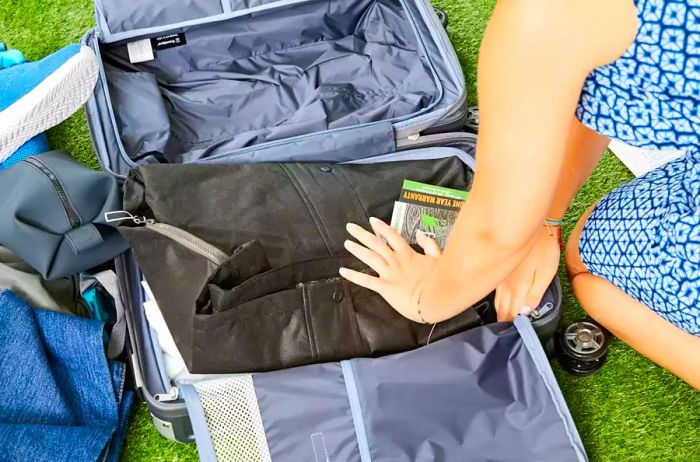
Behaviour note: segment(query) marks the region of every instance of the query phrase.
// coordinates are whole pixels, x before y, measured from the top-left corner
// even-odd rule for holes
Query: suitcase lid
[[[308,0],[94,0],[97,28],[101,34],[102,41],[108,43],[126,40],[140,36],[177,35],[170,32],[177,29],[235,17],[274,7],[304,2]]]

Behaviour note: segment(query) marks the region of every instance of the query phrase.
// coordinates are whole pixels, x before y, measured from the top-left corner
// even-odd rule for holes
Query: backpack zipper
[[[60,201],[67,216],[71,229],[77,229],[81,224],[81,219],[71,204],[64,188],[57,176],[40,160],[36,157],[30,157],[24,160],[24,161],[38,169],[41,173],[47,177],[51,183]]]
[[[219,266],[226,262],[229,256],[221,250],[198,237],[186,231],[174,226],[168,224],[156,222],[155,220],[142,217],[135,216],[128,212],[124,211],[118,211],[105,213],[105,218],[106,222],[129,220],[133,221],[136,225],[145,225],[146,228],[154,231],[170,239],[192,251],[206,258],[213,263]]]

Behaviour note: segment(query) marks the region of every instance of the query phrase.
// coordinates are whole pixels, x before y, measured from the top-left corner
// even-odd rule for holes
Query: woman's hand
[[[435,268],[441,255],[440,248],[436,242],[424,234],[419,232],[416,240],[426,254],[421,254],[413,250],[403,237],[394,229],[379,219],[369,218],[374,234],[355,224],[347,224],[347,230],[360,244],[347,239],[344,245],[347,250],[377,273],[378,277],[345,268],[340,269],[341,276],[354,283],[374,291],[380,295],[403,316],[416,322],[424,323],[430,321],[424,318],[425,312],[419,312],[419,298],[422,283]]]
[[[498,321],[511,321],[519,314],[527,315],[538,306],[545,292],[556,275],[560,259],[560,242],[561,228],[544,226],[540,231],[534,245],[528,254],[507,278],[497,287],[495,299]]]

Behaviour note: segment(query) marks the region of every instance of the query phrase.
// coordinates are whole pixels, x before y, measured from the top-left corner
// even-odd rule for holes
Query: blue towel
[[[63,461],[93,461],[98,460],[117,461],[133,394],[124,390],[125,365],[121,363],[106,361],[102,338],[103,325],[99,322],[53,311],[31,308],[22,298],[7,290],[0,292],[0,399],[0,460]]]

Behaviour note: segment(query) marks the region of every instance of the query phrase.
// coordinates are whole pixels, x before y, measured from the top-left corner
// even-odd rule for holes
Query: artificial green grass
[[[607,364],[598,374],[585,378],[577,378],[566,374],[554,363],[554,369],[591,460],[600,461],[700,461],[700,394],[614,339]],[[91,0],[23,0],[16,2],[0,0],[0,40],[22,50],[31,59],[38,59],[77,39],[94,23]],[[450,18],[449,34],[465,69],[471,103],[475,105],[475,86],[477,51],[494,0],[437,0],[436,4],[448,11]],[[122,461],[184,461],[197,459],[195,446],[172,443],[161,437],[152,425],[146,408],[140,403],[135,410],[127,432]],[[615,187],[631,179],[631,175],[617,159],[608,153],[574,201],[566,216],[565,229],[567,233],[584,210]],[[53,147],[67,150],[77,159],[93,168],[97,167],[83,114],[79,113],[48,133]],[[564,322],[580,318],[583,314],[564,278]]]

